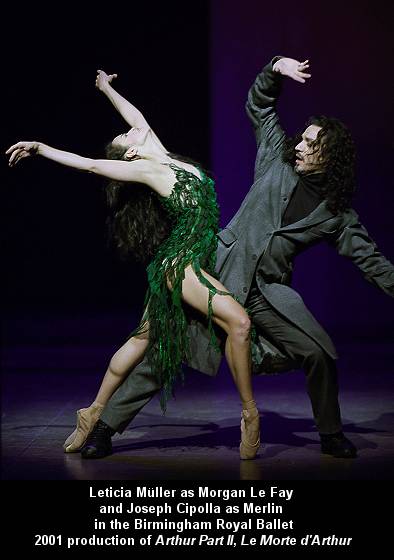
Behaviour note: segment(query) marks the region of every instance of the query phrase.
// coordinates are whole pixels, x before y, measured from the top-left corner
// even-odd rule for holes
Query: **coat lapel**
[[[290,201],[294,190],[298,182],[299,177],[298,176],[291,167],[290,165],[286,165],[287,174],[287,179],[283,180],[282,183],[280,195],[280,201],[276,208],[272,208],[273,213],[280,227],[284,211],[285,211],[286,205],[283,208],[282,202],[285,198]]]
[[[280,231],[285,231],[300,230],[305,229],[327,220],[334,217],[334,215],[327,207],[325,201],[322,201],[311,213],[302,219],[298,221],[288,225],[280,228]]]
[[[283,180],[282,182],[281,193],[281,197],[287,196],[290,199],[294,189],[298,182],[299,176],[298,176],[290,165],[286,165],[285,170],[286,168],[287,174],[287,179]]]

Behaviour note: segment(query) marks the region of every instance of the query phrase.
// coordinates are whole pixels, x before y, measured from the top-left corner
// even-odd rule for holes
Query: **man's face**
[[[313,146],[321,127],[315,125],[311,125],[306,128],[302,135],[302,138],[298,145],[295,147],[296,155],[295,171],[300,174],[312,173],[322,171],[323,167],[321,159],[321,147]]]

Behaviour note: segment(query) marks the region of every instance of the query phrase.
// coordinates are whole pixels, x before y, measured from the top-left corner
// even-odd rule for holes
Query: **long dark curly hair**
[[[109,243],[115,247],[121,259],[126,260],[133,258],[138,261],[145,263],[151,260],[160,244],[168,237],[172,227],[171,220],[161,204],[156,193],[144,184],[136,183],[132,184],[116,181],[111,181],[105,188],[105,196],[109,212],[106,223]],[[106,158],[111,159],[123,159],[128,147],[113,145],[111,141],[105,148]],[[166,153],[170,158],[199,166],[194,160],[174,153]]]
[[[316,125],[322,127],[312,145],[313,150],[320,153],[326,176],[322,193],[325,198],[328,209],[335,214],[341,213],[350,207],[352,198],[354,194],[356,185],[355,176],[355,166],[356,152],[355,145],[349,130],[340,120],[322,115],[310,117],[305,126]],[[296,157],[295,147],[301,140],[301,133],[296,136],[287,139],[283,156],[284,161],[294,166]]]

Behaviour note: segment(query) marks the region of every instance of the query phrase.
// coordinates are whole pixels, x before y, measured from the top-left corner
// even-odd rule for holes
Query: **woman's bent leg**
[[[251,376],[251,363],[250,334],[251,322],[244,308],[229,295],[215,294],[212,302],[213,320],[227,333],[226,348],[226,356],[233,378],[238,390],[242,403],[243,410],[242,427],[241,458],[249,459],[255,456],[259,447],[259,417],[253,395]],[[185,278],[182,285],[182,295],[184,300],[194,308],[207,315],[209,291],[200,281],[190,266],[185,271]],[[217,289],[221,291],[226,291],[225,287],[218,281],[208,274],[202,271],[205,278]]]

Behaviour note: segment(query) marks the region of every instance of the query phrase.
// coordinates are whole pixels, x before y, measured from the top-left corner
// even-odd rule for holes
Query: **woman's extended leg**
[[[141,362],[144,357],[148,345],[149,337],[148,327],[146,331],[129,339],[114,355],[111,360],[93,404],[105,406],[112,395],[124,380],[126,376],[137,364]]]
[[[98,392],[93,402],[89,407],[78,410],[77,415],[77,427],[73,432],[66,440],[63,446],[65,451],[69,453],[78,451],[82,447],[95,424],[99,418],[104,407],[114,392],[120,385],[128,374],[143,358],[148,345],[149,333],[148,325],[146,325],[145,331],[138,335],[131,338],[115,353],[110,362],[101,384]]]
[[[216,294],[213,298],[212,305],[213,314],[212,319],[227,333],[226,346],[226,355],[233,378],[241,398],[243,410],[243,417],[241,427],[243,432],[241,446],[241,457],[246,459],[253,458],[256,454],[259,447],[259,416],[253,396],[251,377],[251,366],[250,333],[251,322],[244,308],[229,295]],[[208,302],[209,290],[201,283],[190,265],[185,270],[185,278],[182,285],[182,297],[188,304],[206,315],[208,314]],[[216,288],[221,291],[228,291],[221,283],[206,272],[202,271],[203,276]]]

